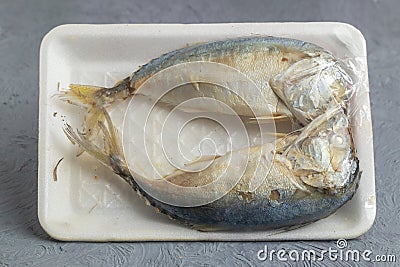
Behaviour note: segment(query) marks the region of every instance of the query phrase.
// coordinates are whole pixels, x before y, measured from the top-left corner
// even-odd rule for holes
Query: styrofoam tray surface
[[[107,241],[112,240],[129,241],[152,240],[289,240],[354,238],[364,233],[371,227],[376,213],[373,151],[365,41],[361,33],[351,25],[340,23],[240,23],[242,24],[158,25],[62,25],[50,31],[43,39],[40,52],[40,90],[38,200],[38,211],[40,223],[47,233],[56,239],[67,240]],[[58,92],[58,88],[68,88],[69,83],[80,83],[109,86],[129,75],[140,66],[164,53],[198,42],[212,41],[251,35],[267,35],[294,38],[318,44],[341,58],[355,58],[362,68],[360,79],[364,86],[353,99],[352,105],[359,107],[357,126],[353,129],[355,142],[363,173],[359,188],[353,199],[327,218],[306,226],[289,231],[217,232],[201,232],[190,229],[154,212],[154,208],[147,206],[124,181],[86,154],[75,158],[76,150],[61,131],[64,121],[79,126],[84,114],[79,108],[61,103],[55,96]],[[53,181],[53,169],[60,157],[65,157],[58,169],[58,181]]]

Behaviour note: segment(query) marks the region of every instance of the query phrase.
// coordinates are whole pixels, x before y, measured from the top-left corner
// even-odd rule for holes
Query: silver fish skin
[[[361,174],[346,113],[346,102],[351,92],[351,79],[340,67],[331,53],[316,45],[298,40],[272,37],[249,37],[208,43],[176,50],[151,61],[112,88],[104,88],[81,85],[71,85],[71,91],[65,97],[73,99],[80,105],[89,107],[91,114],[86,124],[88,129],[93,128],[90,135],[76,132],[68,124],[64,129],[67,137],[111,169],[133,187],[147,202],[161,212],[180,222],[202,231],[231,230],[273,229],[308,223],[327,217],[352,198],[358,186]],[[263,153],[262,146],[250,148],[248,167],[238,184],[223,197],[205,205],[193,207],[181,207],[161,202],[143,190],[129,171],[114,126],[105,108],[116,101],[134,95],[143,83],[157,73],[177,64],[197,61],[208,61],[227,65],[239,70],[260,87],[274,113],[290,115],[305,126],[300,131],[279,140],[271,168],[260,187],[253,191],[248,190],[255,164],[260,162],[258,155]],[[212,180],[213,174],[222,166],[228,162],[228,157],[221,156],[208,169],[197,173],[185,173],[168,177],[168,181],[178,185],[191,187],[206,184]],[[192,90],[191,97],[206,97],[227,99],[235,109],[238,115],[249,116],[253,115],[239,98],[228,92],[207,86],[208,90],[197,90],[186,88],[181,90]],[[103,146],[96,146],[91,138],[93,132],[102,133],[109,142]],[[168,105],[176,105],[185,100],[176,92],[165,99]],[[251,106],[262,114],[265,108],[256,101]],[[153,184],[156,189],[163,193],[164,187]],[[309,84],[322,85],[315,88],[310,88]],[[232,151],[238,154],[244,151]]]
[[[274,229],[308,223],[327,217],[351,199],[357,188],[360,178],[359,165],[352,142],[351,136],[349,131],[338,126],[343,123],[347,123],[347,119],[341,109],[332,109],[318,118],[316,123],[307,125],[303,132],[289,145],[278,147],[270,171],[259,188],[252,192],[247,191],[250,182],[256,174],[256,166],[260,161],[259,155],[261,147],[252,147],[246,170],[241,179],[236,186],[220,199],[205,205],[194,207],[181,207],[167,204],[157,200],[140,188],[127,169],[120,169],[118,174],[126,180],[149,203],[168,216],[195,229],[203,231],[251,229]],[[199,186],[212,182],[212,178],[225,162],[223,157],[215,161],[207,170],[196,173],[186,173],[170,177],[168,181],[181,186]],[[335,164],[318,164],[321,160],[321,153],[336,153]],[[312,140],[319,140],[322,135],[330,135],[326,143],[318,143],[314,144]],[[303,138],[302,133],[310,133],[310,138]],[[338,136],[344,140],[340,145],[337,141]],[[304,143],[313,144],[312,149]],[[291,163],[291,167],[287,167],[287,161]],[[157,190],[165,190],[162,185]],[[241,153],[241,151],[236,151],[232,153]]]
[[[197,90],[189,86],[174,90],[160,100],[174,106],[188,99],[181,92],[191,90],[190,97],[208,97],[218,99],[223,99],[225,103],[233,108],[238,115],[252,117],[253,113],[269,115],[271,111],[278,114],[284,114],[289,117],[293,118],[293,110],[289,111],[287,106],[275,93],[280,90],[271,88],[271,82],[278,87],[291,75],[287,75],[278,80],[277,76],[284,73],[291,66],[295,63],[301,62],[302,71],[307,68],[315,69],[315,60],[320,58],[324,61],[334,58],[331,53],[316,45],[310,43],[292,39],[272,37],[247,37],[202,44],[173,51],[151,61],[125,79],[117,86],[98,91],[95,97],[97,103],[103,105],[111,103],[116,99],[126,97],[135,93],[146,80],[158,72],[178,64],[201,61],[220,63],[234,68],[243,73],[261,89],[262,96],[268,101],[268,110],[265,106],[265,102],[255,99],[254,102],[248,103],[251,107],[251,111],[242,99],[230,91],[215,87],[209,87],[202,90]],[[316,80],[320,79],[317,73],[312,73]],[[139,92],[144,94],[152,92]],[[331,99],[323,99],[327,101]]]

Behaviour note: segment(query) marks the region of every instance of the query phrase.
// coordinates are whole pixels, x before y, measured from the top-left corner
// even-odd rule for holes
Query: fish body
[[[251,109],[260,114],[269,114],[271,111],[275,113],[291,116],[291,112],[287,108],[274,92],[269,84],[271,79],[282,73],[293,64],[303,59],[307,59],[319,56],[331,57],[331,54],[320,47],[313,44],[292,39],[279,38],[273,37],[252,37],[248,38],[242,38],[213,42],[180,49],[173,51],[151,61],[132,74],[129,78],[125,79],[120,86],[115,88],[123,96],[134,94],[137,89],[149,78],[161,71],[175,65],[184,63],[202,61],[220,63],[232,67],[236,69],[245,75],[256,84],[264,98],[268,100],[268,107],[265,107],[265,102],[255,99],[250,103]],[[235,110],[238,115],[250,116],[254,116],[252,112],[242,104],[243,100],[229,91],[218,88],[208,88],[204,90],[194,90],[192,86],[190,97],[208,97],[218,99],[224,99],[227,104],[233,106],[237,106],[239,102],[241,108]],[[175,106],[187,99],[181,91],[188,91],[188,86],[179,90],[175,90],[163,98],[166,103]],[[112,103],[114,99],[99,91],[97,96],[100,103]],[[120,97],[115,91],[112,96]],[[151,95],[151,92],[140,92],[143,94],[147,94]]]
[[[68,124],[64,130],[69,139],[76,143],[87,152],[112,169],[133,187],[150,204],[173,219],[199,230],[262,229],[272,229],[312,222],[327,217],[349,200],[355,192],[360,178],[359,168],[346,113],[346,101],[351,90],[351,79],[340,67],[331,53],[313,44],[291,39],[268,37],[250,37],[214,42],[176,50],[151,61],[112,88],[102,88],[90,86],[72,85],[66,97],[89,108],[91,115],[86,124],[87,129],[92,129],[91,134],[76,133]],[[141,86],[159,72],[177,65],[192,62],[212,62],[229,66],[244,74],[256,84],[269,106],[265,107],[264,102],[254,99],[249,103],[245,103],[237,95],[216,86],[199,85],[194,72],[193,83],[179,88],[163,98],[164,103],[175,106],[191,97],[206,97],[225,100],[240,116],[254,116],[253,109],[259,114],[284,114],[300,122],[304,127],[297,132],[279,139],[277,147],[272,151],[265,144],[230,152],[215,159],[207,169],[197,172],[180,172],[174,173],[162,180],[147,180],[143,177],[134,177],[125,161],[118,135],[105,108],[118,100],[132,96],[139,92],[152,96],[152,92],[140,92]],[[223,196],[202,205],[177,205],[162,201],[149,192],[146,187],[161,195],[177,199],[189,199],[196,196],[185,195],[185,188],[195,188],[199,192],[208,193],[226,191]],[[236,166],[231,159],[246,163],[246,168],[237,183],[227,191],[223,183],[213,183],[227,168],[234,174]],[[104,146],[94,145],[91,137],[94,132],[104,135],[105,142]],[[258,182],[256,187],[251,186],[254,181]],[[209,183],[214,186],[205,188]],[[170,184],[176,185],[172,190]],[[189,95],[182,94],[189,91]]]
[[[268,150],[263,150],[263,146],[256,146],[246,149],[230,152],[236,156],[249,157],[246,169],[238,183],[222,197],[214,201],[204,205],[193,207],[185,207],[168,204],[155,198],[142,187],[126,168],[119,170],[118,174],[122,177],[151,205],[170,217],[195,229],[205,231],[228,230],[263,229],[273,229],[313,222],[331,214],[348,201],[354,194],[358,186],[360,176],[358,160],[350,144],[339,160],[337,165],[342,165],[335,171],[327,169],[322,172],[313,169],[308,165],[295,164],[301,160],[290,158],[294,153],[306,158],[310,155],[298,151],[308,147],[301,148],[304,143],[304,139],[295,138],[299,141],[290,144],[277,147],[271,167],[263,163],[269,163],[263,153],[272,153]],[[207,169],[200,172],[184,173],[166,178],[170,183],[185,187],[196,187],[205,185],[210,183],[220,176],[231,159],[231,155],[225,155],[215,160]],[[310,138],[319,138],[318,133],[333,135],[337,129],[337,122],[346,118],[341,110],[334,110],[326,118],[320,118],[321,124],[315,125],[308,125],[303,131],[312,133]],[[164,183],[158,181],[152,182],[148,181],[149,185],[162,194],[174,194],[175,192],[168,191],[168,186]],[[262,184],[254,191],[249,190],[250,181],[261,178]],[[309,180],[310,173],[326,179],[325,184],[319,181]],[[350,132],[346,131],[341,133],[342,138],[351,142]],[[226,189],[216,186],[210,190],[220,191]],[[334,146],[335,141],[330,139],[328,146]],[[334,147],[327,152],[335,153]],[[194,196],[179,196],[187,199]],[[318,160],[307,159],[312,163]],[[290,155],[287,161],[285,153]],[[337,176],[344,180],[337,181]],[[315,156],[319,160],[318,152]],[[262,177],[254,177],[261,174]]]

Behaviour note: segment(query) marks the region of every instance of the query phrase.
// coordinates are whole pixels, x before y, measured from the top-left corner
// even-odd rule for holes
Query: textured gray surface
[[[60,265],[116,265],[160,265],[187,266],[220,265],[247,266],[260,264],[255,254],[266,245],[271,249],[311,249],[319,250],[337,247],[334,242],[281,242],[277,243],[259,242],[226,243],[210,242],[93,243],[71,242],[67,243],[54,241],[41,229],[37,217],[37,173],[38,59],[41,38],[54,26],[66,23],[141,23],[180,22],[189,23],[212,22],[284,21],[341,21],[351,23],[360,29],[367,40],[375,155],[377,199],[377,217],[372,229],[360,238],[347,242],[350,249],[371,249],[374,254],[395,254],[400,262],[399,226],[400,212],[398,192],[400,184],[399,162],[400,150],[398,143],[400,92],[399,88],[400,56],[399,52],[400,42],[400,2],[395,0],[353,1],[270,1],[266,3],[262,1],[122,1],[118,4],[110,1],[15,1],[0,1],[0,143],[1,147],[0,158],[0,266],[33,265],[47,266]],[[334,264],[334,261],[324,261],[325,265]]]

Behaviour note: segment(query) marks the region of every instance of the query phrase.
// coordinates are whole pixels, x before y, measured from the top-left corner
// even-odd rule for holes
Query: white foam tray
[[[376,214],[372,128],[370,117],[370,109],[365,40],[360,32],[351,25],[339,23],[241,23],[239,24],[210,24],[188,25],[175,24],[131,25],[62,25],[51,30],[43,39],[40,50],[40,98],[39,127],[38,214],[41,225],[51,237],[61,240],[112,241],[184,240],[290,240],[354,238],[363,234],[372,226]],[[120,179],[110,171],[85,154],[78,158],[74,157],[76,150],[63,134],[61,128],[65,120],[74,125],[79,126],[83,114],[80,109],[62,103],[53,96],[58,93],[58,85],[66,89],[70,83],[83,83],[108,86],[129,75],[140,66],[164,53],[198,42],[221,40],[235,37],[256,35],[257,34],[295,38],[317,44],[333,52],[339,58],[355,58],[362,68],[362,74],[359,78],[364,85],[351,104],[358,107],[358,123],[354,130],[356,148],[360,159],[360,167],[363,172],[359,188],[353,199],[347,203],[334,214],[327,218],[301,228],[289,231],[225,232],[201,232],[193,230],[168,219],[165,215],[155,213],[153,208],[148,206]],[[64,157],[64,161],[59,165],[57,183],[53,179],[53,168],[60,157]]]

